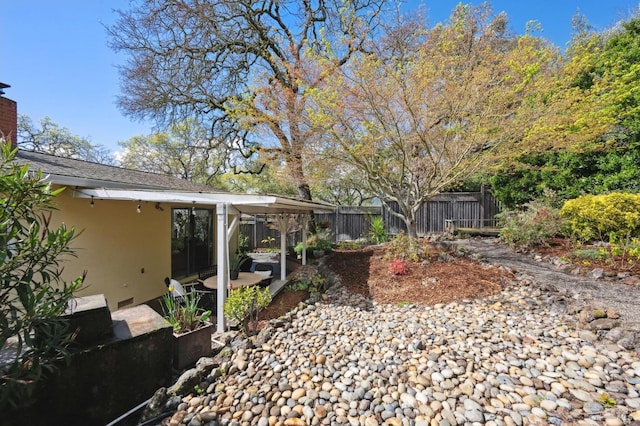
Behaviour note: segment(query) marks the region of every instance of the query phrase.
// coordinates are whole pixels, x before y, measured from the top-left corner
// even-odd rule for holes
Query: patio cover
[[[251,215],[258,214],[302,214],[314,211],[333,211],[334,207],[327,204],[273,195],[245,194],[240,194],[221,192],[203,193],[205,192],[137,190],[115,189],[99,188],[95,189],[76,189],[74,196],[81,198],[86,198],[122,200],[175,203],[182,203],[190,205],[210,205],[226,204],[231,206],[237,212]]]
[[[281,234],[286,233],[287,223],[286,214],[308,214],[314,211],[330,211],[334,210],[333,206],[322,203],[272,195],[242,194],[219,192],[201,192],[179,191],[114,189],[100,188],[90,189],[74,189],[74,196],[78,198],[86,198],[118,200],[144,201],[149,202],[183,204],[191,206],[216,206],[217,224],[217,263],[218,267],[217,304],[217,312],[222,313],[226,295],[225,291],[227,284],[229,257],[228,248],[230,239],[238,225],[241,214],[270,214],[277,215]],[[281,281],[286,279],[286,243],[285,238],[281,238]],[[225,332],[224,315],[217,314],[217,333]],[[303,230],[303,245],[306,245],[306,232]],[[229,224],[228,215],[234,215],[233,221]],[[302,261],[306,264],[306,249]]]

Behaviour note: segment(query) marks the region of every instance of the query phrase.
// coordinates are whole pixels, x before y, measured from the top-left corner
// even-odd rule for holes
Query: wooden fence
[[[445,232],[445,221],[452,221],[459,227],[479,229],[496,226],[496,214],[500,212],[500,205],[489,191],[475,192],[443,193],[434,197],[419,210],[416,219],[418,236]],[[337,206],[333,213],[315,213],[316,222],[328,230],[334,242],[353,240],[367,237],[370,227],[371,218],[382,216],[388,235],[394,235],[406,228],[403,221],[388,210],[380,206],[354,207]],[[251,247],[279,247],[280,239],[277,224],[273,219],[260,215],[241,223],[240,232],[249,237]],[[294,245],[302,239],[299,224],[292,224],[287,235],[287,245]],[[397,210],[397,206],[391,205],[391,208]]]
[[[419,210],[416,216],[417,232],[419,236],[435,233],[445,232],[445,221],[452,221],[458,227],[479,229],[496,227],[497,223],[496,215],[500,212],[500,206],[489,190],[480,192],[470,192],[444,193],[436,195]],[[396,235],[400,230],[407,230],[403,220],[394,215],[389,211],[385,209],[384,214],[384,220],[388,234]],[[392,210],[398,211],[397,206],[391,205]]]

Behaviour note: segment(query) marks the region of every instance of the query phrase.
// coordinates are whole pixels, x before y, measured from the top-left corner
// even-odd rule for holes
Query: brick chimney
[[[11,86],[0,82],[0,137],[4,137],[5,139],[10,141],[13,147],[17,147],[17,103],[10,99],[4,97],[4,89],[5,89]]]

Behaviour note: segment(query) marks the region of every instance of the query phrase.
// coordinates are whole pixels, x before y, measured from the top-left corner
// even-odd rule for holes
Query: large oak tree
[[[132,117],[157,119],[162,123],[194,116],[208,123],[211,129],[211,141],[228,144],[239,143],[246,148],[244,156],[258,151],[263,154],[263,159],[285,164],[287,172],[302,198],[311,199],[311,192],[305,169],[305,146],[317,135],[306,121],[305,109],[308,90],[326,80],[361,48],[375,22],[384,0],[260,0],[148,0],[135,3],[130,10],[118,11],[119,19],[109,30],[111,47],[129,53],[129,61],[121,68],[123,95],[118,101],[124,112]],[[321,67],[317,58],[327,58]]]

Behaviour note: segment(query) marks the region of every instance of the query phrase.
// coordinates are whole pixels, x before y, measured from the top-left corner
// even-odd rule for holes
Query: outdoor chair
[[[185,303],[185,298],[186,294],[191,292],[200,297],[200,307],[206,310],[210,310],[215,307],[215,292],[206,288],[202,283],[198,282],[183,285],[177,280],[166,277],[164,281],[167,288],[173,287],[171,295],[175,301],[182,304]]]
[[[257,263],[255,266],[254,273],[262,275],[264,278],[258,285],[262,287],[266,287],[266,286],[270,285],[273,277],[273,265],[261,263]]]
[[[217,275],[217,265],[213,265],[204,268],[198,271],[198,281],[203,281],[206,279]]]

